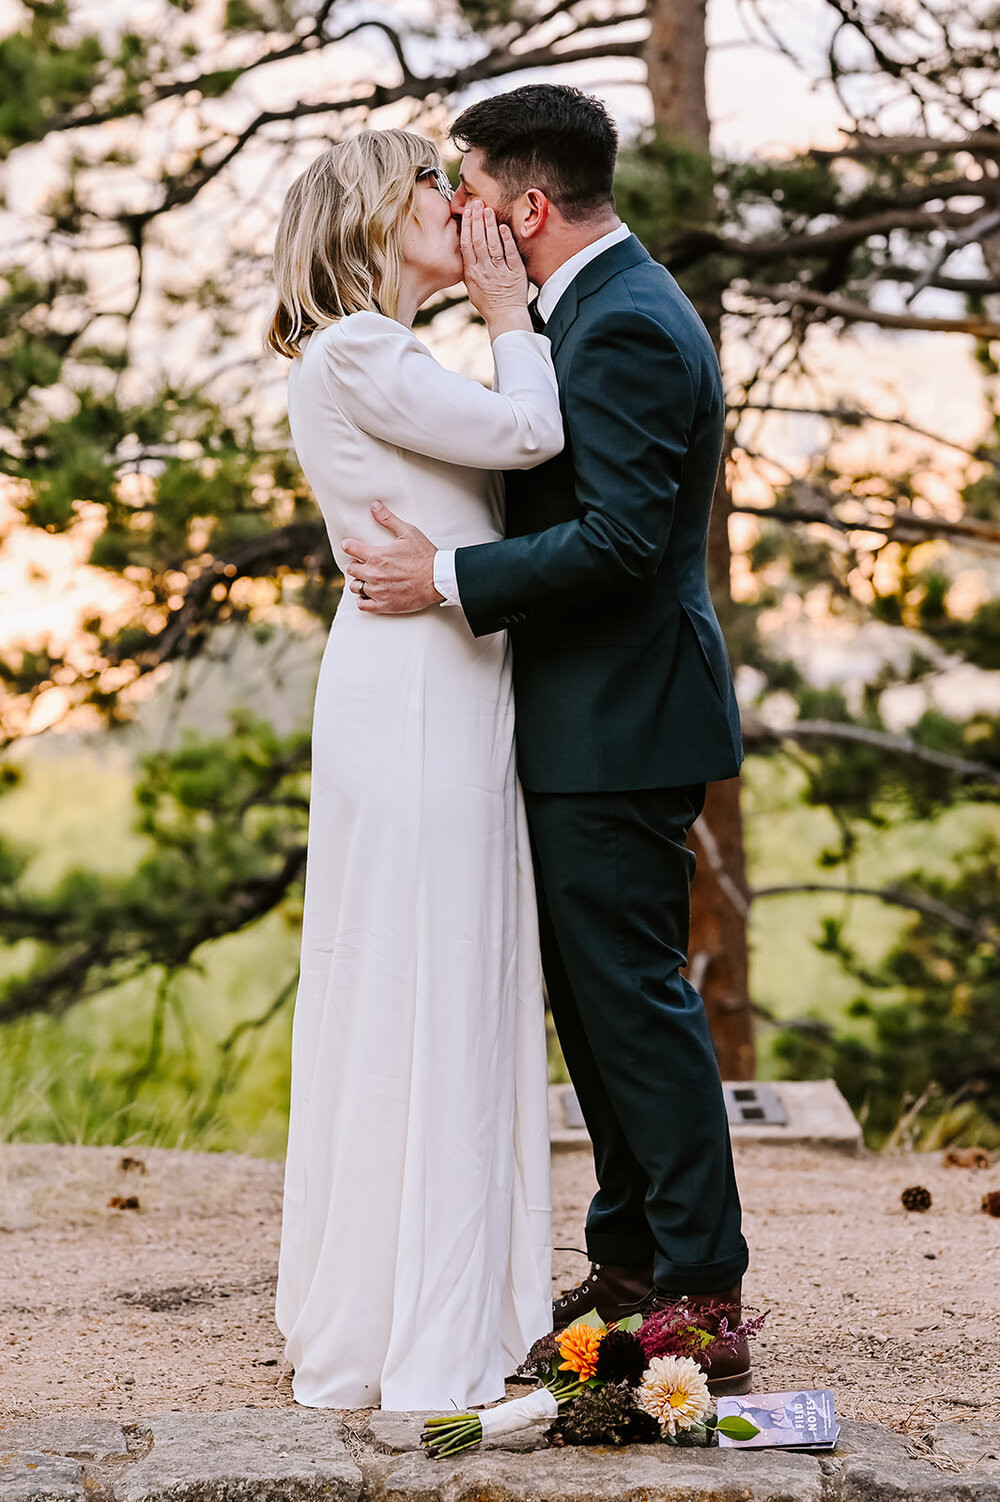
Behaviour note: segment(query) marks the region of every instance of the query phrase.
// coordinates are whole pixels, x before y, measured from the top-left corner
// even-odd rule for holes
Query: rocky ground
[[[0,1144],[0,1423],[13,1424],[84,1413],[135,1425],[161,1415],[244,1409],[293,1409],[289,1375],[272,1317],[282,1169],[276,1162],[180,1151]],[[771,1313],[756,1348],[757,1390],[831,1386],[842,1418],[883,1423],[904,1436],[919,1436],[941,1425],[1000,1420],[1000,1223],[979,1211],[984,1191],[1000,1187],[1000,1165],[983,1171],[944,1167],[938,1157],[854,1157],[791,1148],[740,1145],[736,1155],[754,1264],[745,1284],[746,1303]],[[562,1247],[581,1245],[581,1219],[594,1182],[588,1154],[567,1152],[554,1158],[555,1242]],[[902,1210],[900,1192],[918,1182],[930,1189],[934,1205],[923,1215]],[[567,1285],[587,1269],[585,1259],[569,1251],[556,1256],[556,1287]]]

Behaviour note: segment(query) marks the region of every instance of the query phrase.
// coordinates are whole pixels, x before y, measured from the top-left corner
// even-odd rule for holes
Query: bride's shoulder
[[[350,314],[317,332],[312,338],[317,342],[319,356],[332,378],[354,382],[361,372],[370,375],[396,366],[412,348],[424,350],[410,330],[396,320],[374,311],[365,310]]]
[[[373,310],[365,310],[347,315],[321,332],[330,348],[393,344],[399,346],[416,342],[412,331],[396,320]]]

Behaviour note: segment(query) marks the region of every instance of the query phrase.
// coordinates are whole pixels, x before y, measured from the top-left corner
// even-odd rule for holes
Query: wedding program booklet
[[[733,1439],[719,1433],[719,1447],[751,1448],[774,1447],[803,1450],[829,1450],[835,1446],[840,1430],[834,1414],[834,1394],[829,1389],[777,1393],[749,1394],[739,1397],[720,1397],[717,1404],[718,1418],[737,1417],[751,1422],[760,1432],[753,1437],[743,1440]]]

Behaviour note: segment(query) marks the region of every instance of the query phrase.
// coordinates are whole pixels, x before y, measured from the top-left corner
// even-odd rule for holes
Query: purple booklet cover
[[[833,1449],[841,1428],[835,1419],[833,1393],[829,1390],[802,1390],[792,1392],[749,1394],[739,1397],[721,1397],[717,1403],[718,1418],[743,1418],[760,1430],[754,1437],[744,1440],[736,1440],[719,1433],[719,1447],[748,1448],[779,1447],[789,1449]]]

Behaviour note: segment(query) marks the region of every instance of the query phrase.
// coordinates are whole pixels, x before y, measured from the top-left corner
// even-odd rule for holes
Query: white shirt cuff
[[[433,567],[433,581],[435,589],[444,596],[440,606],[460,606],[461,602],[458,587],[455,560],[455,550],[447,550],[439,549],[435,555]]]

